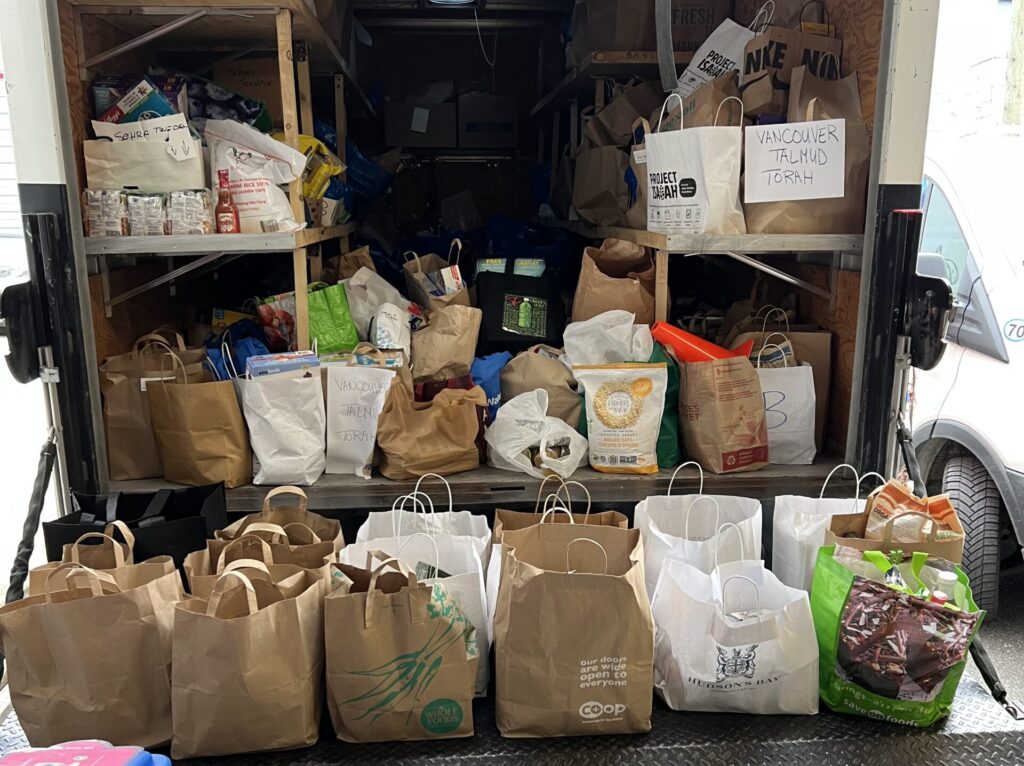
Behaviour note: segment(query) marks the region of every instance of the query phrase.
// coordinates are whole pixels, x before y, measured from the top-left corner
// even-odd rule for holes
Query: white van
[[[1023,212],[1018,182],[1024,175],[1024,134],[1004,129],[953,139],[929,137],[922,202],[925,213],[920,248],[920,265],[939,255],[954,293],[955,312],[946,335],[947,349],[938,365],[928,372],[917,370],[910,396],[914,441],[929,490],[949,492],[968,533],[964,559],[976,600],[991,612],[997,608],[999,568],[1008,556],[1018,556],[1024,536],[1024,314],[1024,252],[1021,235]]]

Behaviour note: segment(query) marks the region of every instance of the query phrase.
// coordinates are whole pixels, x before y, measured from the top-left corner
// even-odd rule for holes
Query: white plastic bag
[[[645,569],[648,592],[652,597],[663,567],[671,560],[684,561],[702,572],[710,573],[719,562],[761,558],[762,512],[760,502],[752,498],[733,496],[703,495],[703,471],[695,461],[688,461],[674,471],[666,496],[649,496],[635,506],[634,526],[641,530],[645,554]],[[698,494],[671,496],[672,485],[678,472],[686,466],[696,466],[701,475]]]
[[[834,516],[859,514],[864,511],[865,501],[860,498],[861,485],[864,479],[874,475],[883,485],[886,480],[880,475],[871,471],[860,476],[853,466],[841,463],[829,473],[817,498],[789,495],[775,497],[772,544],[772,570],[779,579],[788,586],[810,592],[818,550],[825,542],[826,533]],[[827,486],[834,474],[844,468],[849,468],[854,474],[857,489],[854,498],[824,498]]]
[[[327,403],[326,474],[352,474],[367,479],[371,478],[378,419],[395,376],[395,371],[376,367],[329,364],[327,368]]]
[[[648,134],[645,138],[648,180],[647,230],[661,233],[710,234],[746,234],[746,226],[740,199],[740,182],[743,134],[742,126],[696,127]],[[665,102],[674,98],[682,100],[673,92]],[[716,123],[721,110],[721,102],[716,113]]]
[[[411,341],[410,318],[407,310],[391,303],[382,303],[377,309],[370,327],[370,343],[383,350],[402,350],[405,354],[405,358],[409,359],[411,355]]]
[[[382,304],[390,303],[408,312],[410,302],[396,289],[375,271],[362,266],[351,278],[342,281],[345,287],[350,313],[355,324],[360,340],[367,340],[371,322],[374,318],[378,309]]]
[[[494,421],[487,429],[485,437],[488,447],[488,461],[493,467],[514,471],[520,471],[541,479],[552,473],[568,479],[586,459],[588,444],[586,439],[560,419],[547,415],[548,395],[546,390],[538,389],[518,395],[501,406]],[[546,448],[555,445],[568,445],[568,454],[560,459],[546,456]],[[532,447],[539,447],[541,466],[535,466],[522,451]]]
[[[367,566],[367,557],[370,551],[379,550],[402,561],[415,571],[424,565],[436,572],[440,571],[445,576],[420,578],[420,583],[442,582],[455,604],[476,629],[481,659],[477,667],[476,696],[485,696],[488,687],[490,665],[487,660],[492,640],[488,619],[484,581],[484,566],[470,538],[417,532],[398,536],[380,538],[348,545],[339,552],[340,562],[361,567]]]
[[[635,314],[621,310],[611,310],[584,321],[570,323],[565,329],[563,337],[566,358],[570,366],[589,365],[603,365],[625,363],[647,363],[653,352],[653,339],[649,326],[634,324]]]
[[[708,575],[681,561],[669,561],[663,571],[651,606],[656,625],[654,670],[655,690],[673,710],[766,714],[816,714],[818,710],[818,650],[808,594],[784,585],[758,561],[726,562]]]
[[[206,120],[205,135],[209,147],[211,171],[211,188],[218,189],[220,170],[228,170],[228,181],[234,203],[238,206],[241,229],[243,233],[258,233],[282,231],[293,231],[303,228],[305,224],[295,220],[287,195],[281,186],[297,179],[302,175],[307,160],[304,154],[248,125],[230,120],[211,120]]]
[[[255,473],[253,483],[257,485],[311,485],[323,474],[326,462],[325,451],[325,436],[326,418],[321,378],[318,370],[303,370],[235,380],[235,390],[240,396],[254,457]]]
[[[817,452],[815,437],[815,392],[812,366],[808,363],[786,365],[785,349],[775,344],[765,344],[757,355],[757,372],[764,401],[770,463],[789,465],[812,464]],[[761,364],[761,357],[765,349],[775,349],[783,367],[768,367]]]

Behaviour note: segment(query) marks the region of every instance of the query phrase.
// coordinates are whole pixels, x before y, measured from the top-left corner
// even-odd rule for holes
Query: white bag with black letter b
[[[743,211],[740,202],[740,183],[743,134],[742,126],[717,126],[724,99],[719,105],[715,126],[686,128],[678,130],[661,132],[662,118],[654,131],[646,137],[648,192],[647,228],[651,231],[670,234],[746,234],[746,229]],[[665,103],[674,98],[682,102],[677,93],[671,93]],[[735,110],[739,120],[742,120],[741,110]],[[663,104],[661,118],[666,110]]]
[[[815,390],[812,366],[807,363],[792,364],[787,362],[783,349],[775,344],[765,344],[758,354],[757,372],[764,401],[770,463],[790,465],[812,464],[817,451],[815,439]],[[777,349],[785,367],[767,367],[762,364],[762,356],[767,348]]]
[[[818,710],[818,651],[814,637],[814,626],[807,593],[785,586],[759,561],[735,561],[719,565],[709,576],[682,561],[668,561],[663,568],[652,606],[656,628],[654,672],[656,690],[673,710],[766,714],[816,714]]]

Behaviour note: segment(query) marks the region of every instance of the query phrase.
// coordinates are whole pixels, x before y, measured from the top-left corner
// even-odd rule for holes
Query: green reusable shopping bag
[[[834,558],[835,546],[820,547],[811,590],[811,606],[819,648],[819,682],[821,698],[832,710],[921,727],[928,726],[948,715],[967,660],[968,648],[985,614],[973,601],[968,579],[959,567],[955,567],[958,583],[951,600],[968,606],[960,612],[933,604],[858,575]],[[900,565],[899,571],[912,590],[921,586],[919,575],[929,556],[916,552],[910,561]],[[890,567],[884,552],[866,552],[864,564],[885,571]]]
[[[653,352],[648,363],[666,363],[668,374],[664,408],[656,448],[656,452],[659,470],[663,470],[674,467],[683,461],[680,444],[678,405],[680,384],[680,372],[677,362],[667,354],[662,344],[655,342]],[[581,394],[582,407],[580,420],[577,429],[585,438],[588,433],[586,404],[585,397]]]
[[[311,285],[308,297],[308,313],[310,338],[315,340],[317,352],[323,354],[351,351],[359,342],[355,324],[351,316],[344,285],[339,283],[328,287],[322,283]]]

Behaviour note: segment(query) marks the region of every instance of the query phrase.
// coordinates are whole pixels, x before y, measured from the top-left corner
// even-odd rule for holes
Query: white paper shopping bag
[[[762,511],[760,502],[751,498],[720,495],[703,495],[703,471],[696,462],[690,461],[679,466],[673,475],[666,496],[649,496],[635,507],[634,526],[640,530],[644,541],[646,582],[649,596],[653,595],[663,568],[669,560],[683,561],[708,574],[720,562],[747,559],[759,559],[761,554]],[[672,485],[680,469],[694,465],[700,472],[700,487],[696,495],[671,495]]]
[[[250,437],[255,466],[254,485],[311,485],[325,470],[325,411],[320,374],[315,370],[290,372],[244,379],[235,379],[235,389],[240,398]]]
[[[859,475],[855,467],[842,463],[831,470],[822,486],[818,497],[787,495],[775,497],[772,543],[772,572],[787,586],[810,592],[819,547],[825,545],[825,537],[834,516],[862,514],[865,502],[860,496],[863,480],[874,475],[883,485],[885,481],[881,475],[871,472]],[[856,485],[855,497],[831,498],[823,497],[829,482],[836,473],[845,467],[854,473]]]
[[[741,25],[727,18],[710,34],[694,54],[692,59],[680,77],[675,92],[684,99],[691,95],[703,84],[731,70],[741,70],[745,45],[755,36],[754,27],[758,21],[757,17],[749,28]]]
[[[371,478],[378,419],[395,376],[394,370],[366,366],[349,366],[341,364],[330,364],[326,366],[327,384],[327,402],[326,472],[330,474],[352,474],[367,479]]]
[[[766,714],[816,714],[818,710],[818,652],[808,593],[785,586],[759,561],[739,561],[723,564],[708,575],[681,561],[669,561],[662,572],[652,606],[656,627],[654,672],[656,691],[673,710]]]
[[[757,372],[764,401],[770,463],[790,465],[812,464],[817,451],[815,439],[815,394],[813,370],[809,363],[787,364],[783,349],[775,344],[765,344],[758,354]],[[765,367],[759,360],[765,349],[776,349],[778,357],[782,359],[785,366],[777,367]]]
[[[652,133],[646,137],[646,147],[648,182],[647,230],[661,233],[710,234],[745,234],[746,228],[740,197],[740,183],[743,128],[739,125],[732,127],[716,125],[722,108],[720,103],[715,125]],[[683,101],[677,94],[671,93],[665,103],[674,98]],[[738,120],[743,118],[737,109]]]

